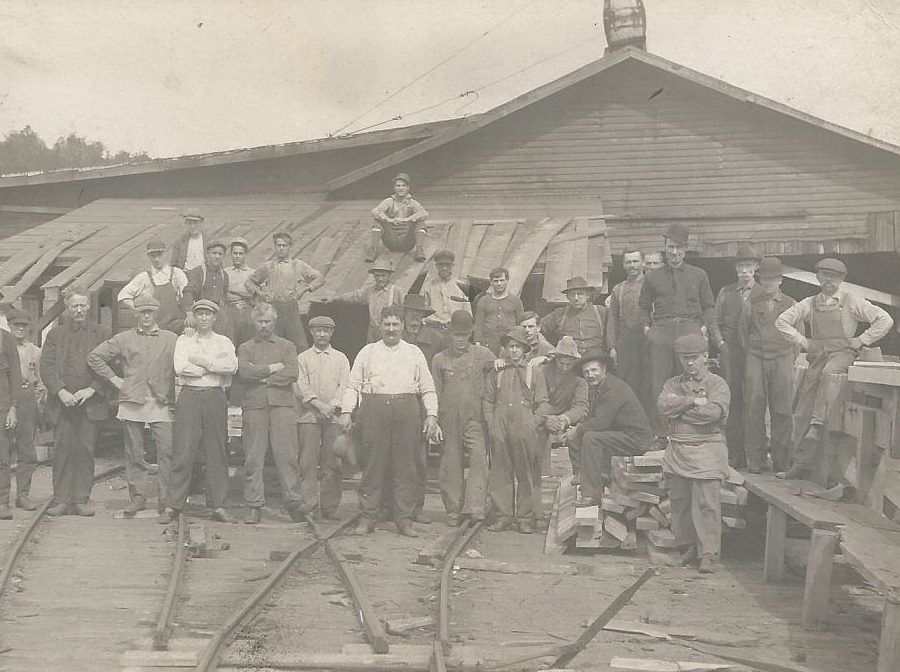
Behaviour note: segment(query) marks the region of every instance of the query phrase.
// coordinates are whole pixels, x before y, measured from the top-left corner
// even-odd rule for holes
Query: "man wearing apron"
[[[186,275],[183,270],[169,265],[165,260],[166,245],[161,239],[149,240],[146,246],[147,254],[150,264],[150,269],[137,274],[119,293],[118,300],[125,308],[133,309],[135,299],[139,296],[154,297],[160,304],[157,320],[159,328],[181,334],[184,328],[185,310],[183,303],[183,292],[188,283]]]
[[[829,410],[836,400],[838,391],[825,376],[846,373],[863,347],[869,347],[883,338],[893,326],[893,321],[888,313],[860,296],[839,289],[847,271],[845,264],[837,259],[827,258],[816,262],[815,271],[822,290],[819,294],[804,299],[782,313],[775,321],[775,327],[806,351],[809,363],[794,413],[795,448],[792,467],[786,472],[779,472],[775,475],[780,478],[806,478],[815,466],[815,455],[812,449],[818,442]],[[860,321],[870,323],[869,328],[859,335],[855,336]],[[810,336],[806,337],[797,328],[803,323],[808,323]]]

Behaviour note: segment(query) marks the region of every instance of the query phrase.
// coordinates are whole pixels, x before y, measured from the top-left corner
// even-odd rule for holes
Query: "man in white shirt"
[[[147,242],[146,249],[150,265],[149,269],[138,274],[118,293],[118,300],[123,307],[133,309],[135,299],[140,296],[155,298],[160,304],[157,318],[158,328],[181,334],[184,326],[185,312],[183,293],[187,283],[187,277],[182,269],[169,265],[165,258],[166,244],[161,240],[155,239]]]
[[[418,347],[401,340],[403,328],[403,311],[401,307],[389,306],[382,310],[380,324],[382,340],[365,346],[358,355],[351,370],[347,387],[343,394],[338,424],[343,431],[350,431],[351,413],[359,406],[358,420],[362,431],[363,449],[367,457],[360,485],[360,500],[366,533],[374,532],[385,489],[389,487],[394,519],[400,535],[412,537],[419,536],[411,524],[420,486],[416,455],[421,449],[422,433],[437,443],[442,439],[437,423],[437,397],[433,380],[423,353]]]
[[[425,319],[425,323],[441,330],[448,342],[446,347],[449,347],[449,327],[452,314],[460,309],[472,315],[470,303],[460,284],[453,275],[455,256],[450,249],[442,249],[435,253],[434,260],[437,277],[432,277],[425,282],[420,293],[426,298],[427,306],[434,312]]]
[[[197,208],[189,208],[182,215],[184,223],[187,229],[173,246],[171,264],[186,271],[201,266],[205,266],[205,247],[202,228],[204,217]]]
[[[175,373],[182,387],[176,403],[173,443],[172,469],[165,515],[161,516],[160,522],[170,522],[186,504],[193,466],[197,452],[202,448],[205,457],[207,486],[214,519],[223,522],[235,522],[224,507],[229,481],[226,447],[227,437],[227,412],[226,391],[238,366],[234,345],[227,337],[212,331],[220,306],[207,299],[200,299],[192,305],[196,333],[191,336],[181,335],[176,342],[174,354]]]

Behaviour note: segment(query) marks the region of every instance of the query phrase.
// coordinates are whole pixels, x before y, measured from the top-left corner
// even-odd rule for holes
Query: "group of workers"
[[[185,508],[195,461],[204,462],[208,503],[215,519],[228,523],[227,398],[233,376],[241,383],[246,522],[259,523],[264,505],[263,466],[271,448],[286,509],[293,520],[337,517],[343,468],[362,463],[359,497],[365,533],[389,517],[401,535],[417,536],[413,522],[429,522],[423,511],[428,445],[440,445],[439,487],[449,525],[488,518],[489,530],[532,533],[543,518],[541,480],[550,446],[568,446],[580,507],[600,504],[609,481],[611,457],[665,448],[664,468],[672,506],[672,528],[685,560],[708,572],[720,549],[720,484],[732,467],[759,473],[771,463],[780,478],[803,477],[815,465],[815,443],[834,397],[824,375],[841,372],[892,328],[889,313],[840,287],[847,270],[840,260],[825,258],[815,264],[821,292],[798,303],[781,292],[782,262],[741,244],[735,262],[737,281],[713,296],[706,272],[685,262],[689,230],[679,223],[665,231],[663,254],[629,249],[621,256],[626,279],[612,288],[605,306],[594,304],[598,291],[582,277],[571,277],[562,289],[568,303],[540,318],[509,290],[509,270],[492,268],[489,288],[473,301],[455,276],[455,255],[448,249],[433,254],[434,270],[417,294],[404,295],[392,282],[392,264],[377,260],[380,245],[423,259],[427,212],[409,194],[409,176],[401,174],[394,179],[394,194],[373,209],[370,277],[359,290],[321,297],[368,304],[368,341],[352,363],[331,345],[336,321],[322,314],[308,320],[310,345],[297,300],[324,285],[324,275],[292,255],[290,232],[274,234],[274,258],[256,269],[247,266],[248,241],[204,241],[200,212],[185,212],[186,234],[168,251],[163,240],[147,243],[149,266],[122,289],[118,300],[135,311],[136,327],[111,336],[89,318],[90,296],[76,287],[65,293],[66,317],[48,333],[42,352],[29,342],[30,315],[12,310],[0,350],[0,411],[7,413],[0,467],[0,519],[9,518],[10,452],[18,448],[16,505],[29,510],[35,409],[44,401],[56,429],[51,515],[94,515],[89,503],[97,428],[115,397],[124,436],[130,517],[147,506],[149,478],[157,473],[159,522],[169,523]],[[810,365],[792,415],[794,363],[799,350],[805,350]],[[145,460],[142,435],[149,426],[158,450],[156,468]],[[721,377],[709,370],[709,349],[717,352]]]

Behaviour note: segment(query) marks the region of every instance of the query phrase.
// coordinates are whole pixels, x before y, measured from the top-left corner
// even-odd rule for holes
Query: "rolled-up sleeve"
[[[438,400],[436,392],[434,380],[430,371],[424,355],[418,347],[413,346],[411,352],[414,359],[415,371],[415,377],[426,415],[436,417],[438,412]]]
[[[877,342],[889,333],[894,323],[890,315],[883,309],[873,304],[864,298],[851,294],[850,312],[855,319],[870,323],[869,327],[859,337],[861,342],[866,346],[870,346]]]
[[[795,327],[808,319],[811,308],[811,298],[806,298],[790,307],[779,315],[775,320],[775,328],[779,331],[787,336],[791,341],[800,346],[805,342],[805,336]]]

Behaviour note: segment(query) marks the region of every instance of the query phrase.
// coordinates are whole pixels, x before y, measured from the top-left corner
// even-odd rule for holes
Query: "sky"
[[[73,132],[104,143],[111,150],[145,151],[158,158],[304,140],[372,128],[386,128],[482,112],[603,56],[602,0],[154,0],[0,0],[0,135],[30,125],[49,142]],[[900,69],[900,3],[893,0],[646,0],[649,52],[840,125],[900,145],[900,90],[896,77]]]

